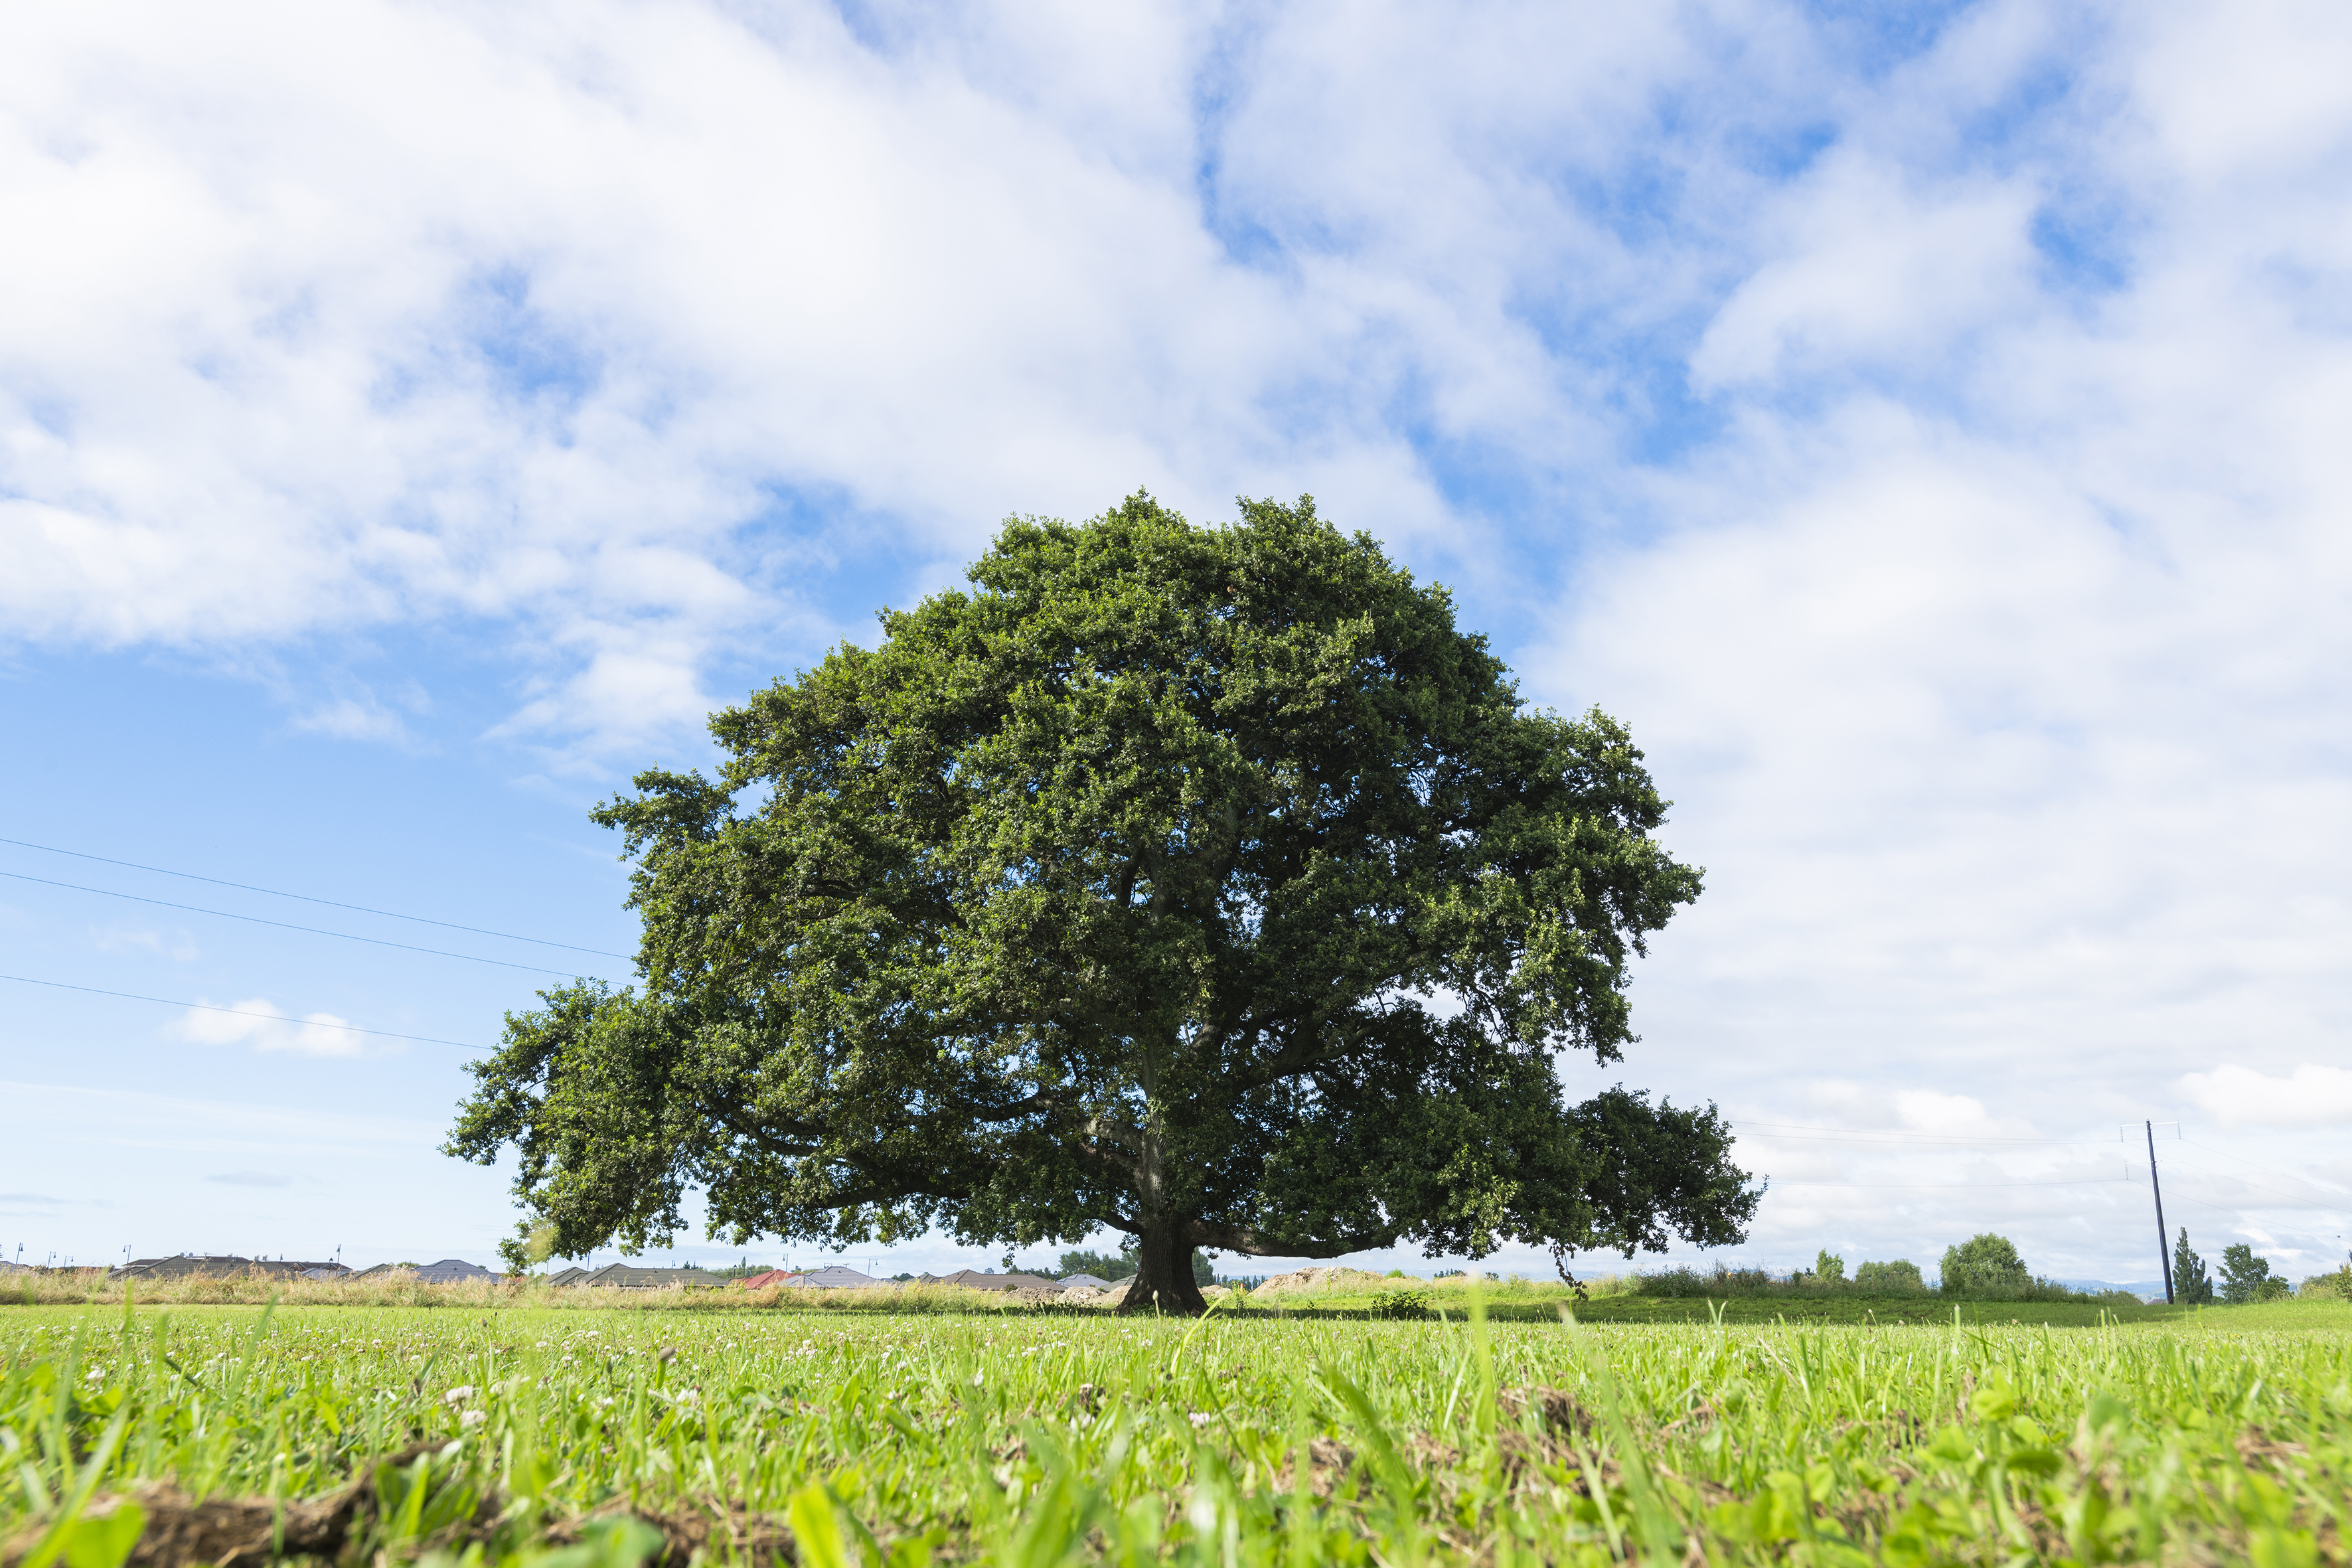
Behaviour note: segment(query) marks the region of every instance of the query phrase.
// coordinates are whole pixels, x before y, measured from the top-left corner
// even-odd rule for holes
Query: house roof
[[[1064,1278],[1057,1282],[1059,1288],[1066,1289],[1081,1287],[1097,1289],[1110,1288],[1115,1282],[1088,1274],[1081,1273]]]
[[[581,1288],[655,1289],[680,1286],[720,1287],[726,1282],[719,1277],[700,1268],[638,1268],[617,1263],[599,1268],[565,1282],[568,1286]]]
[[[234,1255],[181,1255],[139,1259],[109,1271],[109,1279],[173,1279],[196,1277],[228,1278],[255,1274],[277,1278],[293,1278],[320,1268],[341,1272],[341,1266],[331,1261],[298,1261],[280,1259],[257,1259]]]
[[[1055,1280],[1037,1275],[1020,1273],[997,1274],[968,1269],[943,1276],[927,1277],[926,1282],[954,1285],[983,1290],[1054,1289],[1060,1288]]]
[[[888,1283],[857,1270],[842,1266],[830,1266],[824,1268],[803,1272],[795,1278],[805,1287],[814,1289],[860,1289],[877,1287]]]
[[[772,1269],[743,1279],[736,1283],[745,1289],[766,1289],[775,1287],[829,1289],[878,1288],[889,1286],[894,1282],[877,1279],[859,1271],[839,1265],[811,1271],[793,1271]]]

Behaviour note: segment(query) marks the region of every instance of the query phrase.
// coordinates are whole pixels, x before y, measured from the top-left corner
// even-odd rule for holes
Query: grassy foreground
[[[2263,1568],[2347,1561],[2352,1441],[2352,1308],[2294,1301],[2126,1326],[1746,1324],[1380,1321],[1307,1315],[1157,1322],[1076,1313],[978,1315],[347,1307],[7,1308],[0,1319],[0,1555],[26,1568],[310,1556],[383,1563],[445,1552],[461,1562],[558,1561],[549,1568],[618,1568],[649,1555],[713,1561],[1271,1563],[2251,1562]]]

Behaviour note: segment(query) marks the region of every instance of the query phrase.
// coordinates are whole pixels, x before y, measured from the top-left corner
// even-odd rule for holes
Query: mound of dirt
[[[256,1568],[281,1555],[335,1557],[350,1537],[363,1531],[376,1502],[372,1476],[379,1467],[398,1468],[444,1445],[425,1443],[383,1459],[330,1497],[279,1505],[268,1499],[215,1496],[197,1500],[169,1482],[149,1481],[134,1486],[127,1496],[100,1495],[86,1509],[84,1518],[105,1519],[129,1500],[140,1506],[147,1521],[127,1561],[134,1568],[181,1568],[189,1564],[215,1564],[222,1568]],[[40,1533],[35,1531],[0,1549],[0,1563],[15,1564],[29,1554]],[[497,1509],[486,1504],[486,1524]]]
[[[1317,1293],[1379,1288],[1384,1283],[1383,1277],[1365,1270],[1336,1267],[1310,1267],[1266,1279],[1251,1292],[1253,1298],[1276,1295]]]
[[[130,1553],[125,1568],[258,1568],[290,1556],[334,1560],[358,1550],[373,1535],[376,1500],[373,1475],[379,1468],[404,1466],[418,1456],[446,1446],[428,1442],[367,1466],[346,1486],[326,1498],[279,1504],[267,1498],[215,1496],[197,1500],[168,1481],[142,1481],[125,1494],[100,1496],[85,1510],[84,1518],[105,1519],[126,1502],[135,1502],[146,1516],[142,1534]],[[793,1562],[788,1531],[781,1521],[748,1513],[733,1504],[722,1514],[686,1505],[670,1513],[616,1510],[586,1519],[550,1521],[540,1533],[546,1543],[563,1547],[582,1542],[603,1522],[634,1521],[659,1536],[645,1538],[651,1568],[682,1568],[723,1555],[746,1559],[757,1568],[771,1568]],[[445,1551],[488,1539],[501,1515],[502,1499],[484,1498],[472,1518],[462,1520],[420,1544]],[[43,1534],[37,1524],[0,1547],[0,1568],[17,1568]]]

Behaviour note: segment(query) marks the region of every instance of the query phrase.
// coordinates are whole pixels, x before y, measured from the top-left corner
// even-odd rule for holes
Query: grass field
[[[1160,1321],[1066,1312],[926,1313],[562,1310],[457,1302],[444,1307],[0,1307],[0,1539],[23,1568],[195,1561],[310,1555],[358,1562],[559,1560],[560,1568],[614,1568],[657,1552],[677,1561],[1316,1563],[1453,1562],[2343,1563],[2352,1452],[2352,1306],[2301,1301],[2085,1328],[1983,1320],[1971,1324],[1705,1321],[1705,1302],[1633,1302],[1703,1321],[1372,1321],[1342,1310]]]

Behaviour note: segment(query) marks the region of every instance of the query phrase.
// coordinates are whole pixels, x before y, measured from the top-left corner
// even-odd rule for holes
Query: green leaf
[[[64,1553],[68,1568],[119,1568],[129,1557],[143,1531],[147,1516],[138,1503],[125,1500],[106,1516],[80,1519],[64,1536]]]
[[[787,1516],[798,1553],[798,1561],[809,1568],[848,1568],[848,1559],[832,1501],[821,1483],[813,1483],[795,1493],[788,1502]]]

